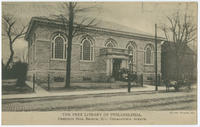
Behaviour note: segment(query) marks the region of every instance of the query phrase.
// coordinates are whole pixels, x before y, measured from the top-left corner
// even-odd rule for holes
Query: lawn
[[[117,81],[112,83],[100,82],[87,82],[75,83],[71,83],[71,87],[67,89],[64,89],[65,85],[65,83],[63,82],[54,82],[50,83],[50,87],[51,91],[70,91],[74,90],[78,91],[87,90],[85,91],[92,90],[98,90],[113,89],[117,89],[126,88],[128,87],[128,83],[127,82]],[[47,90],[48,90],[48,86],[47,83],[42,83],[38,85],[42,86],[41,87]],[[132,83],[132,88],[133,86],[136,87],[141,87],[141,85],[140,84],[134,85]]]
[[[16,83],[16,79],[11,79],[7,80],[2,80],[2,95],[14,94],[18,94],[31,93],[33,90],[27,85],[21,86],[17,86]]]

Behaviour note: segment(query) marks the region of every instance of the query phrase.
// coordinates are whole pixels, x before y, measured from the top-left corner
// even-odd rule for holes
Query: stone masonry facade
[[[155,44],[154,37],[145,36],[141,33],[136,35],[129,33],[109,30],[109,29],[104,30],[104,29],[87,29],[81,34],[73,38],[72,50],[71,75],[71,82],[80,82],[86,79],[93,81],[102,81],[111,76],[113,59],[117,58],[122,60],[121,67],[128,68],[128,56],[124,55],[126,51],[127,51],[127,46],[130,42],[134,44],[135,48],[135,53],[133,67],[133,71],[137,72],[137,74],[143,74],[144,78],[144,81],[148,81],[149,76],[153,78],[155,73],[154,58],[154,49]],[[25,37],[28,42],[28,59],[29,63],[28,78],[31,79],[34,73],[37,81],[42,82],[47,82],[48,73],[50,75],[50,79],[53,80],[57,77],[62,77],[65,81],[66,69],[66,59],[58,60],[52,58],[52,36],[56,33],[63,33],[62,24],[52,21],[49,24],[49,20],[44,18],[34,17],[31,20],[26,37]],[[86,61],[80,60],[80,54],[81,50],[80,46],[81,40],[83,36],[91,37],[94,45],[94,56],[92,61]],[[116,46],[116,54],[114,50],[111,54],[103,54],[106,49],[105,43],[109,39],[115,40]],[[150,44],[153,48],[152,64],[145,64],[145,47]],[[161,74],[161,38],[158,42],[157,54],[158,70],[158,74]],[[116,55],[121,50],[124,54]]]

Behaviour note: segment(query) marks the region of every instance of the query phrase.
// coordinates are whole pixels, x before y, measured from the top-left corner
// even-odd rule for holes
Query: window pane
[[[65,44],[65,49],[64,53],[66,53],[64,55],[66,60],[67,54],[67,44]]]
[[[52,43],[52,59],[54,56],[53,57],[54,54],[54,43]]]
[[[91,60],[93,60],[93,54],[94,50],[93,49],[95,48],[91,47]]]
[[[55,58],[61,58],[62,60],[63,56],[63,45],[64,43],[62,38],[61,37],[57,37],[55,40]]]
[[[87,40],[86,39],[83,43],[83,60],[90,60],[90,51],[91,53],[90,48],[90,42]]]
[[[147,64],[151,64],[151,49],[149,48],[147,48],[146,53],[146,62]]]
[[[82,44],[80,47],[80,60],[83,60],[82,55]]]

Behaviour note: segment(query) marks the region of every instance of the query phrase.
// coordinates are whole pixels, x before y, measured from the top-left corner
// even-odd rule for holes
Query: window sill
[[[137,66],[136,65],[136,63],[134,63],[130,65]],[[129,65],[131,64],[127,64]]]
[[[154,66],[154,64],[144,64],[144,66]]]
[[[90,61],[91,60],[80,60],[80,62],[83,62],[88,63],[86,62],[90,63],[94,62],[94,60]]]
[[[66,59],[58,59],[57,59],[54,58],[49,60],[53,61],[66,61]]]

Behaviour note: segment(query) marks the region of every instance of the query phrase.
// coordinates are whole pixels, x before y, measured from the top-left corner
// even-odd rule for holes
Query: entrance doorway
[[[120,75],[119,71],[121,66],[122,60],[120,59],[113,59],[113,67],[112,76],[116,79],[114,80],[119,80],[120,79]]]

